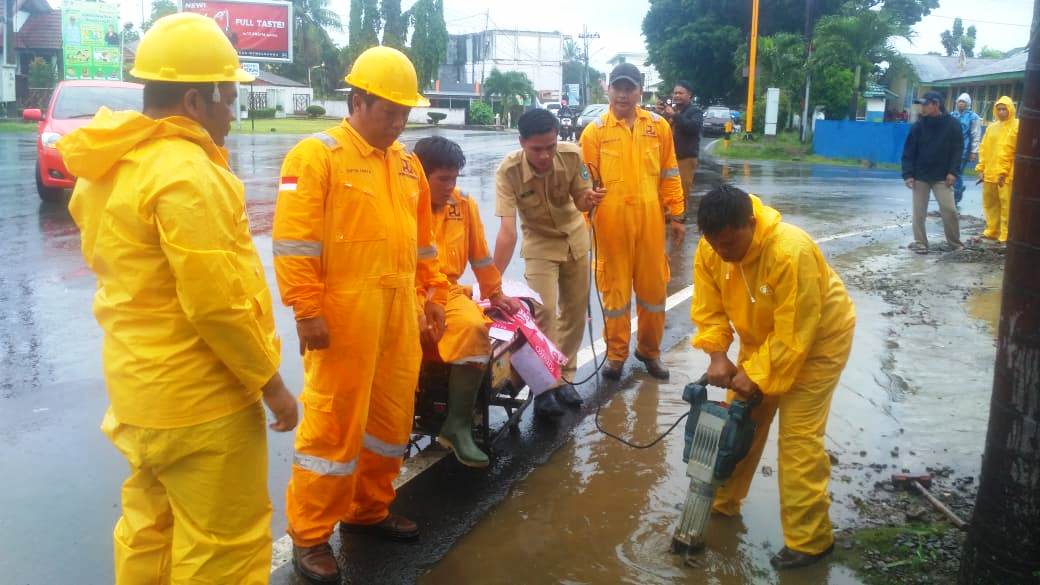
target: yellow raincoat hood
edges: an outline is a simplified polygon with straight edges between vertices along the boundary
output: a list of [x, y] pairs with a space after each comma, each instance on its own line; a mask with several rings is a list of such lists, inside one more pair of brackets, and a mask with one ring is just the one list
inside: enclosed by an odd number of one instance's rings
[[147, 428], [175, 428], [208, 422], [240, 410], [259, 399], [261, 387], [276, 373], [279, 363], [279, 347], [264, 271], [249, 231], [243, 184], [229, 171], [225, 154], [198, 123], [180, 116], [156, 120], [134, 112], [113, 112], [102, 108], [90, 124], [63, 137], [57, 145], [70, 171], [79, 177], [68, 208], [81, 232], [82, 255], [99, 280], [93, 311], [104, 333], [103, 362], [112, 411], [119, 422]]
[[738, 263], [725, 263], [704, 237], [698, 244], [694, 268], [694, 297], [691, 307], [691, 318], [697, 329], [692, 345], [707, 352], [727, 351], [737, 332], [741, 340], [739, 364], [766, 395], [786, 393], [798, 378], [806, 359], [836, 354], [846, 349], [832, 344], [855, 325], [855, 310], [842, 282], [827, 263], [818, 247], [803, 230], [781, 221], [781, 214], [751, 195], [756, 221], [755, 234], [747, 255]]

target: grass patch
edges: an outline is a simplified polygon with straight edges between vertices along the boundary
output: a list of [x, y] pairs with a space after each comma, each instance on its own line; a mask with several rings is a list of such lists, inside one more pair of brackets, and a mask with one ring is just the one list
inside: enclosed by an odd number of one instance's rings
[[[812, 154], [812, 143], [801, 144], [798, 133], [784, 132], [773, 138], [755, 134], [755, 141], [746, 141], [734, 137], [727, 150], [722, 141], [716, 144], [713, 151], [716, 156], [750, 160], [768, 160], [852, 167], [864, 167], [864, 162], [854, 159], [840, 159], [824, 157]], [[872, 168], [898, 170], [901, 165], [890, 163], [875, 163]]]
[[886, 585], [905, 582], [905, 578], [917, 583], [920, 576], [927, 576], [925, 583], [946, 584], [958, 568], [960, 545], [963, 535], [947, 524], [916, 524], [908, 526], [871, 528], [857, 531], [851, 536], [852, 548], [835, 546], [834, 560], [854, 570], [869, 585]]
[[25, 133], [36, 132], [38, 127], [37, 122], [28, 122], [17, 120], [2, 120], [0, 123], [0, 133]]
[[[320, 118], [313, 119], [307, 118], [283, 118], [281, 119], [259, 119], [252, 121], [244, 118], [240, 123], [232, 123], [231, 134], [273, 134], [306, 135], [323, 131], [340, 123], [340, 119]], [[407, 128], [420, 128], [429, 126], [425, 124], [409, 124]]]

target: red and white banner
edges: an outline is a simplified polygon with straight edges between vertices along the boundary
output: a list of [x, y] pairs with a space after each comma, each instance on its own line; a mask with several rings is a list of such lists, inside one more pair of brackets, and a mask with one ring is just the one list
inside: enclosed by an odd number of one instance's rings
[[[495, 320], [491, 327], [491, 337], [508, 341], [519, 331], [528, 342], [511, 355], [510, 362], [535, 396], [557, 385], [561, 379], [562, 368], [569, 360], [562, 354], [551, 340], [539, 329], [533, 316], [524, 303], [521, 310], [504, 321]], [[481, 303], [486, 307], [487, 303]]]
[[232, 43], [241, 58], [253, 61], [282, 62], [292, 62], [293, 32], [293, 17], [292, 4], [288, 2], [257, 0], [183, 0], [183, 11], [198, 13], [214, 19]]

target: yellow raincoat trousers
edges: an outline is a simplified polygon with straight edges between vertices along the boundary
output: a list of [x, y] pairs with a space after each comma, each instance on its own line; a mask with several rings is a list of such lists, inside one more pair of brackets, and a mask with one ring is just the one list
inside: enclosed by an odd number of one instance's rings
[[115, 583], [226, 583], [267, 584], [270, 568], [271, 545], [265, 425], [260, 390], [278, 371], [280, 350], [263, 269], [250, 237], [242, 183], [228, 170], [227, 157], [199, 124], [181, 116], [155, 120], [134, 112], [113, 113], [103, 108], [89, 125], [64, 137], [57, 145], [69, 169], [79, 178], [69, 208], [81, 231], [83, 256], [99, 280], [93, 311], [104, 332], [103, 361], [111, 406], [101, 427], [131, 464], [131, 474], [122, 488], [122, 514], [115, 531]]
[[[1016, 117], [1016, 107], [1010, 97], [1004, 95], [994, 105], [993, 116], [996, 121], [988, 126], [979, 149], [979, 161], [975, 169], [983, 179], [983, 209], [986, 222], [984, 237], [1006, 242], [1008, 237], [1008, 225], [1013, 176], [1019, 121]], [[996, 105], [1005, 105], [1009, 111], [1008, 120], [1002, 122], [997, 119]], [[1000, 187], [999, 178], [1005, 176], [1005, 183]]]
[[679, 216], [684, 213], [685, 203], [670, 126], [660, 115], [639, 109], [632, 129], [609, 111], [586, 128], [581, 137], [583, 157], [593, 174], [598, 173], [607, 191], [606, 197], [594, 212], [592, 220], [596, 230], [596, 277], [603, 302], [608, 360], [624, 361], [629, 354], [631, 302], [633, 287], [636, 294], [638, 320], [637, 351], [645, 359], [658, 359], [664, 330], [667, 287], [670, 275], [665, 246], [664, 215]]
[[347, 122], [303, 140], [291, 150], [283, 163], [273, 229], [274, 264], [283, 302], [292, 307], [298, 320], [322, 315], [328, 324], [330, 348], [306, 353], [304, 358], [305, 386], [301, 397], [305, 414], [297, 432], [292, 474], [287, 494], [288, 531], [297, 546], [310, 547], [328, 541], [337, 522], [372, 524], [386, 519], [395, 494], [392, 482], [397, 477], [412, 427], [415, 393], [421, 358], [418, 319], [427, 297], [444, 304], [449, 283], [439, 271], [433, 238], [429, 187], [419, 161], [398, 142], [384, 152], [371, 146]]
[[481, 298], [488, 299], [502, 292], [502, 278], [494, 263], [485, 238], [485, 233], [476, 202], [456, 189], [448, 203], [433, 213], [434, 231], [441, 269], [452, 286], [446, 306], [446, 331], [438, 345], [438, 352], [444, 362], [458, 364], [470, 363], [485, 364], [489, 362], [491, 348], [487, 326], [491, 322], [473, 300], [470, 288], [457, 284], [469, 264], [472, 268], [480, 287]]
[[834, 543], [829, 516], [830, 461], [824, 447], [824, 435], [832, 396], [851, 350], [855, 321], [855, 309], [843, 285], [808, 234], [782, 221], [779, 213], [752, 196], [756, 224], [753, 242], [744, 259], [736, 265], [722, 261], [704, 237], [700, 240], [695, 259], [695, 291], [690, 313], [697, 330], [691, 344], [709, 353], [729, 350], [735, 329], [741, 340], [738, 364], [759, 387], [765, 397], [752, 416], [758, 426], [750, 453], [737, 467], [731, 478], [716, 491], [714, 510], [727, 515], [736, 515], [753, 479], [776, 411], [780, 413], [778, 476], [785, 546], [801, 553], [820, 554]]

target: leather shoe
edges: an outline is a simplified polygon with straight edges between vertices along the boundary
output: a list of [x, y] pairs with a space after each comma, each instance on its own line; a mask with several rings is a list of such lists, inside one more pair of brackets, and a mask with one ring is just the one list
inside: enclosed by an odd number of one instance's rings
[[662, 365], [659, 359], [652, 359], [643, 357], [637, 351], [635, 354], [636, 359], [644, 363], [648, 372], [652, 377], [663, 380], [668, 380], [670, 376], [669, 370]]
[[604, 378], [612, 380], [619, 380], [621, 377], [624, 364], [624, 361], [609, 360], [602, 369], [602, 374]]
[[555, 391], [545, 391], [534, 398], [534, 411], [536, 417], [549, 418], [553, 418], [563, 416], [565, 412], [557, 401], [555, 395]]
[[306, 579], [314, 583], [340, 583], [341, 575], [336, 559], [329, 544], [323, 543], [313, 547], [299, 547], [294, 545], [292, 562], [296, 572]]
[[391, 514], [382, 521], [374, 524], [364, 524], [340, 523], [341, 532], [356, 534], [366, 534], [393, 541], [409, 541], [416, 540], [419, 536], [419, 529], [416, 523], [400, 515]]
[[579, 393], [575, 390], [573, 386], [569, 384], [565, 384], [555, 390], [555, 397], [557, 402], [563, 405], [571, 407], [577, 407], [582, 405], [583, 400]]
[[829, 548], [820, 553], [815, 555], [792, 550], [785, 546], [776, 554], [770, 560], [771, 565], [778, 570], [798, 568], [808, 566], [816, 563], [831, 554], [834, 548], [832, 544]]

